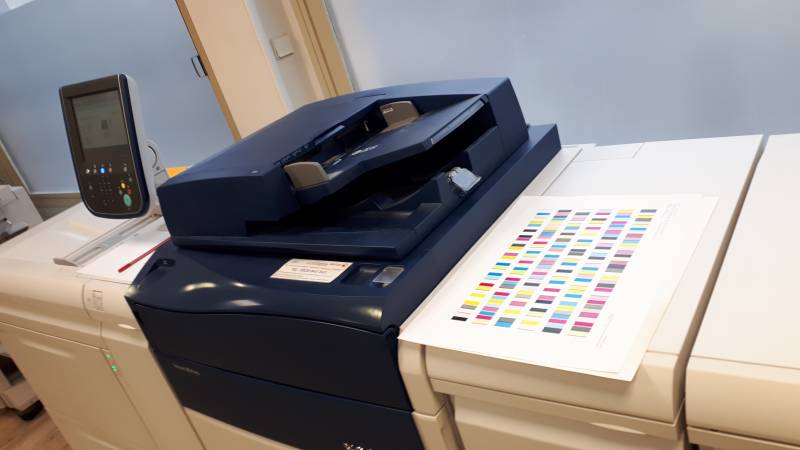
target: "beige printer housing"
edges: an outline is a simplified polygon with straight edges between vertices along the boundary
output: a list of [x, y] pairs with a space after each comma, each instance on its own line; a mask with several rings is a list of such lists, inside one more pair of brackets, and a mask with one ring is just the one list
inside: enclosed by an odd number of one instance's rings
[[124, 297], [129, 284], [85, 278], [78, 274], [79, 267], [54, 264], [53, 258], [66, 255], [125, 225], [127, 221], [104, 219], [92, 216], [82, 203], [50, 219], [0, 246], [0, 339], [42, 402], [61, 433], [73, 450], [118, 449], [203, 450], [198, 437], [163, 376]]
[[749, 450], [800, 449], [800, 296], [797, 290], [800, 244], [798, 199], [800, 195], [800, 134], [770, 136], [753, 179], [688, 365], [686, 385], [687, 422], [690, 441], [704, 449]]
[[[682, 449], [687, 447], [683, 414], [685, 369], [691, 348], [761, 147], [761, 135], [721, 138], [658, 142], [602, 147], [565, 147], [526, 190], [525, 194], [550, 196], [696, 194], [718, 197], [718, 202], [692, 258], [650, 343], [637, 374], [631, 382], [607, 379], [402, 342], [400, 348], [400, 368], [418, 419], [418, 424], [424, 443], [431, 449], [455, 448], [447, 440], [458, 439], [465, 449]], [[455, 423], [430, 419], [451, 411]], [[461, 261], [471, 258], [471, 250]]]

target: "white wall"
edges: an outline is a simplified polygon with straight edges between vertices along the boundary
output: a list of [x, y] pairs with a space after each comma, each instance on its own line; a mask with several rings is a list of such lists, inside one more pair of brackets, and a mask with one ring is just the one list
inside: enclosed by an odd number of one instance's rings
[[557, 122], [564, 142], [596, 142], [604, 144], [663, 139], [755, 133], [800, 132], [800, 1], [788, 0], [518, 0], [492, 1], [470, 0], [326, 0], [357, 89], [428, 80], [489, 76], [510, 76], [529, 123]]
[[[299, 35], [299, 29], [292, 24], [291, 11], [288, 7], [288, 2], [279, 0], [248, 0], [247, 4], [267, 58], [277, 76], [284, 102], [289, 112], [303, 105], [323, 98], [321, 89], [316, 83], [311, 74], [311, 63]], [[290, 36], [294, 54], [278, 59], [272, 47], [271, 40], [283, 35]]]

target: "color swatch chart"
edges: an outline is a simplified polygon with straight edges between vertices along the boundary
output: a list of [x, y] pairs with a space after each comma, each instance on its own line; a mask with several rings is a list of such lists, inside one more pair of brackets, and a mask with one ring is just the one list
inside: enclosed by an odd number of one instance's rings
[[689, 264], [716, 205], [717, 198], [694, 195], [632, 196], [524, 196], [518, 198], [455, 266], [402, 328], [398, 339], [426, 346], [619, 380], [632, 380]]
[[614, 291], [659, 211], [655, 208], [639, 209], [565, 209], [537, 211], [486, 271], [453, 314], [451, 320], [470, 326], [495, 327], [565, 335], [581, 338], [589, 335], [610, 302], [614, 301]]

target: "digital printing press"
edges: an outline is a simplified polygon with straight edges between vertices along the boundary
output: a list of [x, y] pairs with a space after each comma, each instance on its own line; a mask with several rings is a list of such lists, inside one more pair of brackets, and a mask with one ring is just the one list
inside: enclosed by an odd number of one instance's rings
[[[0, 336], [73, 448], [248, 449], [527, 449], [687, 449], [683, 386], [687, 360], [762, 144], [760, 135], [600, 147], [561, 147], [555, 126], [526, 126], [509, 80], [470, 80], [401, 86], [356, 93], [308, 105], [158, 186], [142, 156], [147, 154], [132, 81], [123, 75], [62, 90], [68, 133], [84, 202], [0, 248]], [[486, 238], [495, 222], [519, 195], [652, 195], [677, 193], [700, 194], [719, 198], [713, 213], [632, 382], [613, 380], [399, 341], [396, 336], [419, 315], [418, 306], [469, 258], [474, 244]], [[83, 139], [81, 107], [104, 116], [113, 113], [126, 119], [126, 137], [106, 146], [109, 135]], [[105, 278], [85, 269], [127, 251], [128, 244], [146, 234], [143, 229], [155, 229], [147, 250]], [[107, 181], [92, 170], [114, 150], [114, 174], [124, 164], [137, 175], [132, 190], [93, 190]], [[172, 239], [162, 243], [158, 230], [165, 221]]]
[[135, 280], [127, 298], [168, 380], [185, 407], [197, 413], [291, 446], [309, 449], [355, 447], [410, 450], [424, 448], [415, 421], [447, 419], [435, 413], [416, 420], [397, 363], [397, 335], [401, 324], [469, 248], [561, 148], [555, 125], [527, 127], [509, 80], [486, 79], [420, 84], [366, 91], [308, 105], [162, 184], [157, 192], [172, 241], [159, 248]]

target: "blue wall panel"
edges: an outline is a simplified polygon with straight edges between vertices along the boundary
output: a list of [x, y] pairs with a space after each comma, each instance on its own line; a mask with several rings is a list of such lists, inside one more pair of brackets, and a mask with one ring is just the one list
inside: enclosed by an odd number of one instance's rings
[[195, 76], [190, 59], [196, 52], [174, 1], [161, 0], [36, 0], [0, 15], [0, 136], [31, 189], [36, 192], [77, 192], [68, 150], [57, 90], [62, 85], [121, 72], [132, 75], [139, 85], [147, 135], [159, 144], [166, 165], [182, 165], [195, 162], [234, 142], [207, 78]]
[[360, 89], [416, 81], [486, 76], [511, 76], [527, 119], [533, 123], [557, 122], [565, 142], [625, 143], [638, 141], [760, 133], [800, 132], [800, 2], [792, 0], [556, 0], [436, 0], [327, 0], [355, 83]]

